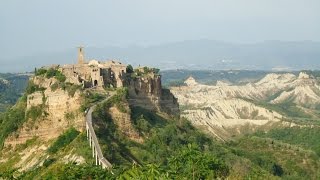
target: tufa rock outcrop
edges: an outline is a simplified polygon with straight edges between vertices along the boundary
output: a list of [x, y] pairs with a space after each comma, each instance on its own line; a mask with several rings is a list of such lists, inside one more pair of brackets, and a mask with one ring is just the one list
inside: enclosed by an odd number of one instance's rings
[[144, 68], [144, 70], [141, 68], [135, 71], [132, 76], [128, 82], [127, 86], [128, 86], [129, 97], [128, 101], [131, 106], [138, 106], [149, 110], [154, 111], [164, 112], [170, 115], [179, 116], [179, 105], [176, 98], [174, 96], [168, 89], [162, 89], [161, 80], [161, 76], [155, 72], [155, 69]]
[[84, 119], [83, 115], [80, 111], [80, 108], [82, 100], [80, 91], [76, 90], [72, 96], [67, 90], [59, 88], [53, 91], [50, 87], [58, 81], [54, 78], [48, 78], [36, 76], [29, 81], [34, 85], [31, 85], [37, 87], [42, 90], [31, 93], [27, 97], [26, 121], [20, 129], [5, 140], [5, 146], [11, 145], [14, 146], [17, 144], [25, 143], [28, 139], [32, 139], [34, 137], [38, 137], [42, 140], [46, 141], [58, 137], [62, 132], [70, 127], [74, 127], [79, 130], [82, 131], [84, 124]]

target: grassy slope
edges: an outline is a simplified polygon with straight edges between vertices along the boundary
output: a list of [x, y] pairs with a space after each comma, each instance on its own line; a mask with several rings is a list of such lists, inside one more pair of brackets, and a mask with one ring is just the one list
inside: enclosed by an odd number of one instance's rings
[[229, 148], [231, 148], [234, 153], [240, 156], [244, 157], [248, 159], [255, 164], [272, 174], [278, 176], [280, 176], [285, 179], [299, 179], [303, 178], [310, 179], [316, 179], [320, 177], [320, 174], [318, 170], [320, 167], [320, 159], [318, 155], [313, 151], [304, 149], [298, 146], [291, 145], [283, 142], [270, 139], [254, 137], [245, 137], [240, 139], [235, 142], [229, 143]]
[[302, 128], [298, 127], [293, 127], [291, 128], [285, 128], [281, 129], [279, 128], [270, 130], [269, 132], [259, 132], [255, 133], [256, 136], [264, 138], [269, 138], [291, 144], [300, 146], [304, 148], [309, 149], [313, 151], [319, 156], [320, 156], [320, 145], [319, 141], [320, 137], [320, 128], [318, 127], [309, 128], [307, 127]]

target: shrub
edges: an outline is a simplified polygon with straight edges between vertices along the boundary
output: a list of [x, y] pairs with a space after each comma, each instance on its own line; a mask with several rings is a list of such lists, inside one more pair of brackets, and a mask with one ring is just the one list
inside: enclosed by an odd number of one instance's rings
[[57, 72], [58, 71], [52, 68], [51, 68], [47, 70], [46, 74], [46, 78], [51, 78], [55, 76], [56, 76]]
[[144, 118], [142, 114], [141, 116], [137, 121], [136, 128], [140, 131], [145, 132], [149, 132], [150, 128], [151, 128], [151, 124], [146, 120]]
[[94, 103], [99, 101], [105, 98], [106, 97], [102, 95], [97, 93], [86, 92], [84, 99], [85, 99], [80, 108], [81, 111], [83, 112], [87, 109]]
[[61, 82], [65, 82], [66, 80], [66, 76], [64, 75], [59, 71], [58, 72], [56, 75], [56, 79]]
[[50, 166], [50, 165], [56, 161], [56, 159], [54, 158], [47, 158], [49, 159], [45, 159], [44, 163], [43, 161], [43, 166], [46, 167]]
[[46, 70], [45, 74], [46, 78], [50, 78], [55, 77], [58, 81], [63, 82], [65, 82], [66, 78], [66, 76], [61, 72], [57, 69], [51, 68], [47, 70]]
[[43, 75], [47, 73], [47, 70], [43, 68], [41, 68], [37, 70], [36, 68], [35, 75], [38, 76]]
[[149, 72], [149, 68], [145, 66], [144, 68], [143, 66], [144, 73], [148, 73]]
[[116, 106], [120, 112], [127, 113], [127, 108], [125, 106], [124, 102], [128, 96], [128, 89], [126, 88], [120, 88], [122, 89], [117, 89], [116, 95], [112, 96], [106, 103], [107, 108], [108, 107], [111, 107], [112, 105], [116, 105]]
[[50, 86], [52, 92], [53, 90], [53, 92], [56, 91], [59, 87], [59, 83], [55, 82], [57, 83], [55, 83]]
[[160, 73], [160, 69], [156, 68], [154, 68], [153, 71], [155, 74], [159, 74]]
[[79, 133], [76, 129], [72, 127], [73, 128], [68, 129], [66, 132], [59, 136], [55, 142], [48, 148], [48, 152], [51, 153], [55, 153], [59, 151], [62, 148], [69, 144], [77, 137]]
[[68, 112], [70, 113], [65, 113], [65, 117], [67, 120], [71, 120], [75, 119], [75, 116], [73, 112]]
[[43, 106], [41, 105], [37, 106], [32, 106], [27, 112], [27, 119], [30, 118], [34, 121], [39, 117], [42, 115], [43, 111]]
[[27, 89], [26, 87], [26, 92], [27, 94], [31, 94], [37, 91], [43, 91], [46, 89], [42, 87], [39, 87], [39, 85], [34, 84], [33, 81], [29, 81], [28, 84]]
[[126, 72], [129, 73], [133, 73], [134, 72], [133, 69], [132, 65], [129, 64], [126, 68]]
[[82, 88], [82, 86], [80, 85], [76, 85], [69, 83], [63, 83], [62, 89], [63, 88], [67, 91], [69, 96], [72, 97], [74, 97], [76, 91]]

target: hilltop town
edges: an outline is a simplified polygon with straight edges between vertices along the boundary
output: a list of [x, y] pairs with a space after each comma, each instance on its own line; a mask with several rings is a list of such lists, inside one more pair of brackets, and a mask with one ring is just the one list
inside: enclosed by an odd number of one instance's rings
[[78, 64], [69, 64], [63, 65], [58, 69], [67, 77], [66, 81], [71, 83], [78, 84], [82, 84], [84, 88], [93, 87], [123, 87], [126, 79], [127, 66], [119, 62], [112, 60], [104, 62], [100, 62], [93, 59], [86, 62], [83, 48], [79, 46], [78, 51]]
[[[81, 47], [78, 50], [78, 64], [55, 65], [47, 66], [37, 69], [34, 76], [30, 80], [27, 90], [27, 96], [26, 113], [31, 115], [20, 129], [16, 133], [11, 135], [5, 142], [6, 145], [14, 145], [23, 143], [34, 136], [38, 136], [47, 140], [57, 137], [64, 130], [71, 126], [76, 127], [79, 131], [83, 131], [84, 116], [78, 110], [86, 108], [83, 92], [90, 93], [97, 93], [106, 92], [118, 89], [125, 88], [128, 93], [127, 101], [129, 106], [143, 108], [155, 112], [160, 112], [168, 114], [170, 116], [179, 116], [179, 106], [176, 99], [169, 90], [162, 88], [161, 81], [161, 76], [158, 69], [146, 67], [139, 67], [135, 69], [130, 65], [123, 64], [114, 60], [107, 61], [89, 60], [85, 60], [84, 51]], [[130, 116], [126, 121], [130, 122]]]

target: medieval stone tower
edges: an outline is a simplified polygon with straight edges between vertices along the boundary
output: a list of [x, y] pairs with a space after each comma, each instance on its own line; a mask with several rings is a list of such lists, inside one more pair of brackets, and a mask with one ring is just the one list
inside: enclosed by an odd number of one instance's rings
[[78, 47], [78, 64], [84, 64], [85, 62], [84, 58], [84, 54], [83, 47], [79, 46], [81, 47]]

